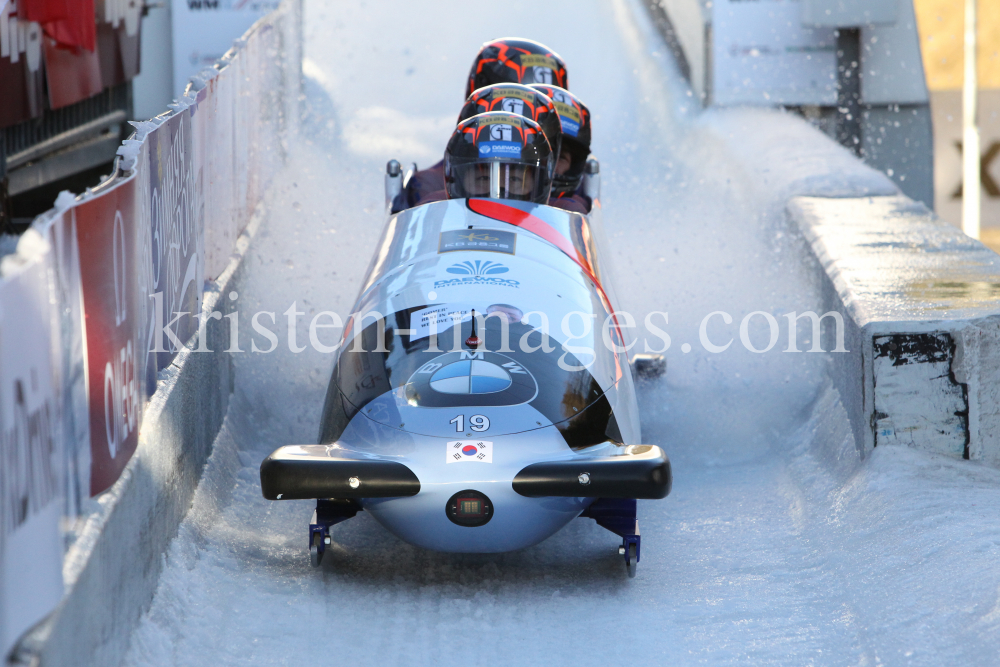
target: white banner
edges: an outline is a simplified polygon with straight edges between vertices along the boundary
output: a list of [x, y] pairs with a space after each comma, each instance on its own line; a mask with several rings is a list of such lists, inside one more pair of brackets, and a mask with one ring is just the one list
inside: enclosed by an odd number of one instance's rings
[[[28, 260], [16, 255], [6, 258], [1, 266], [4, 277], [0, 282], [0, 496], [0, 655], [6, 655], [18, 637], [54, 609], [63, 594], [62, 567], [62, 547], [59, 522], [62, 511], [62, 454], [59, 398], [53, 376], [49, 283], [44, 256], [49, 250], [44, 247]], [[47, 246], [35, 231], [28, 231], [38, 237], [32, 240], [40, 246]]]
[[175, 95], [180, 97], [190, 77], [211, 66], [231, 48], [234, 40], [240, 37], [260, 18], [278, 7], [280, 0], [172, 0], [171, 11], [173, 42]]

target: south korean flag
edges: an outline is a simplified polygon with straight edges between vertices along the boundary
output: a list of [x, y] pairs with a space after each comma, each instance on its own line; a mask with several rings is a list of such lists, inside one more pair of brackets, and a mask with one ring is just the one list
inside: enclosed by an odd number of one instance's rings
[[446, 449], [446, 463], [473, 462], [492, 463], [493, 445], [491, 441], [472, 440], [448, 441]]

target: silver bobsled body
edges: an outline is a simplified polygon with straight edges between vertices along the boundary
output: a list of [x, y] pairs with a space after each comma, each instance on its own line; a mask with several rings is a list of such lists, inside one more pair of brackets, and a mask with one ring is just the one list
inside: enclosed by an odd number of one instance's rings
[[642, 445], [634, 383], [627, 355], [628, 323], [620, 320], [604, 254], [599, 203], [587, 217], [546, 206], [505, 200], [473, 199], [433, 203], [390, 215], [344, 335], [323, 410], [319, 444], [281, 447], [261, 465], [263, 495], [271, 499], [318, 498], [314, 526], [344, 514], [331, 503], [349, 503], [350, 513], [363, 509], [404, 541], [429, 549], [452, 552], [500, 552], [523, 548], [547, 538], [600, 499], [630, 500], [634, 519], [634, 498], [663, 498], [670, 489], [670, 465], [660, 448]]

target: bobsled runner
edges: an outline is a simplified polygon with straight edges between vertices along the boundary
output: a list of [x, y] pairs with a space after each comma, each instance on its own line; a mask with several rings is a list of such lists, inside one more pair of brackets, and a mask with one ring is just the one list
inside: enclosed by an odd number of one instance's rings
[[[662, 359], [641, 355], [630, 364], [603, 248], [595, 162], [586, 179], [595, 203], [587, 216], [535, 203], [498, 199], [450, 199], [390, 214], [345, 331], [323, 407], [319, 443], [281, 446], [260, 465], [262, 493], [269, 500], [317, 499], [308, 534], [312, 563], [317, 566], [331, 540], [330, 527], [364, 510], [399, 538], [420, 547], [447, 552], [503, 552], [524, 548], [544, 540], [576, 517], [588, 517], [619, 536], [628, 574], [633, 577], [641, 554], [636, 500], [666, 498], [672, 482], [669, 459], [659, 447], [642, 443], [633, 372], [652, 376], [663, 370]], [[397, 163], [391, 162], [387, 178], [387, 201], [397, 196], [404, 178]]]

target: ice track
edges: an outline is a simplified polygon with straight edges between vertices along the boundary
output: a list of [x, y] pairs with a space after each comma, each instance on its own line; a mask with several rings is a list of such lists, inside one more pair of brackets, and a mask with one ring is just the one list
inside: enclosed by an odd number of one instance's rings
[[[782, 214], [789, 178], [777, 163], [753, 163], [733, 153], [734, 137], [778, 143], [812, 130], [790, 116], [757, 110], [697, 112], [686, 85], [636, 2], [610, 1], [471, 3], [307, 2], [303, 136], [266, 203], [266, 217], [248, 255], [247, 280], [238, 287], [241, 314], [274, 310], [279, 326], [293, 300], [309, 319], [321, 309], [347, 315], [382, 225], [382, 173], [389, 157], [426, 165], [438, 159], [455, 120], [470, 59], [483, 40], [512, 33], [553, 45], [570, 64], [570, 85], [595, 112], [595, 151], [602, 163], [605, 214], [624, 308], [633, 312], [669, 311], [668, 381], [641, 386], [644, 440], [664, 447], [674, 461], [674, 492], [664, 501], [639, 503], [644, 547], [637, 579], [627, 580], [614, 536], [583, 519], [536, 547], [505, 555], [475, 556], [428, 553], [401, 543], [364, 514], [334, 529], [335, 545], [318, 571], [309, 566], [305, 541], [310, 502], [268, 503], [259, 494], [258, 463], [279, 444], [314, 442], [332, 359], [311, 350], [292, 355], [285, 336], [272, 354], [236, 353], [237, 382], [228, 416], [187, 519], [170, 547], [156, 597], [133, 637], [126, 665], [610, 665], [995, 665], [1000, 658], [1000, 471], [889, 447], [860, 461], [836, 393], [826, 384], [824, 355], [747, 352], [739, 343], [737, 324], [750, 311], [781, 313], [818, 308], [818, 272]], [[734, 326], [709, 330], [715, 340], [737, 339], [727, 353], [710, 355], [698, 343], [698, 323], [717, 309], [732, 314]], [[249, 315], [241, 321], [245, 351], [249, 349]]]

